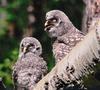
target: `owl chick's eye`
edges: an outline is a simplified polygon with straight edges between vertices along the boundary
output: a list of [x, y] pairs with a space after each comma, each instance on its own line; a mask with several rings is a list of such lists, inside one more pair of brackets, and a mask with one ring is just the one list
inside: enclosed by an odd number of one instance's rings
[[37, 47], [36, 50], [39, 50], [40, 48], [41, 47]]
[[35, 49], [35, 45], [33, 44], [29, 44], [27, 48], [29, 50], [33, 49], [34, 47]]
[[57, 23], [57, 18], [54, 18], [50, 19], [50, 20], [55, 23], [56, 21]]
[[34, 44], [30, 44], [30, 45], [27, 46], [29, 47], [35, 47], [35, 45]]

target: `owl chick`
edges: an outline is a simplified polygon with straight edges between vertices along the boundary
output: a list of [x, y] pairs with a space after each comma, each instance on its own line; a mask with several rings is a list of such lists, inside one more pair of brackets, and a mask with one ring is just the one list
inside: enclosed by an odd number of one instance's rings
[[20, 44], [19, 57], [17, 61], [13, 67], [13, 74], [12, 74], [15, 87], [15, 90], [33, 90], [33, 89], [35, 85], [47, 72], [47, 65], [46, 63], [41, 56], [42, 52], [42, 48], [40, 42], [36, 39], [32, 37], [27, 37], [23, 39]]
[[56, 64], [58, 62], [68, 54], [72, 49], [79, 41], [83, 40], [84, 36], [82, 32], [75, 28], [74, 26], [69, 19], [65, 14], [65, 13], [59, 10], [52, 10], [48, 12], [47, 11], [46, 15], [45, 30], [52, 39], [53, 41], [53, 52], [56, 62], [55, 60]]

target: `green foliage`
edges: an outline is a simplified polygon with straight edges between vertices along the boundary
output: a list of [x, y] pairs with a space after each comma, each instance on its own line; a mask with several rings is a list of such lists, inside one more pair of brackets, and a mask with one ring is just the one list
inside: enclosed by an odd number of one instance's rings
[[8, 7], [5, 7], [5, 10], [7, 14], [7, 21], [11, 23], [15, 21], [21, 29], [25, 28], [27, 25], [27, 20], [28, 22], [27, 17], [27, 9], [26, 9], [31, 0], [15, 0], [11, 2], [6, 6]]
[[29, 3], [29, 0], [16, 0], [12, 1], [9, 1], [6, 7], [0, 7], [0, 13], [4, 16], [6, 17], [1, 17], [0, 20], [0, 77], [2, 77], [3, 78], [6, 85], [8, 86], [12, 86], [12, 76], [11, 78], [12, 72], [12, 67], [16, 60], [17, 60], [18, 54], [18, 48], [19, 40], [18, 40], [15, 38], [11, 38], [7, 36], [8, 32], [7, 31], [8, 23], [11, 23], [16, 22], [17, 26], [20, 27], [21, 30], [27, 26], [27, 14], [26, 9]]
[[9, 57], [5, 57], [5, 58], [2, 62], [1, 64], [0, 62], [0, 77], [3, 77], [5, 84], [10, 86], [11, 84], [12, 86], [12, 76], [11, 78], [12, 72], [12, 67], [15, 62], [16, 61], [18, 56], [18, 51], [16, 47], [15, 49], [10, 52], [9, 53]]
[[[1, 49], [2, 53], [1, 52], [0, 66], [0, 77], [3, 77], [4, 81], [6, 85], [12, 85], [12, 77], [11, 79], [12, 71], [12, 67], [16, 60], [17, 60], [18, 54], [18, 47], [15, 46], [15, 42], [13, 40], [14, 43], [11, 42], [6, 39], [4, 39], [4, 40], [6, 40], [4, 43], [3, 41], [1, 46], [0, 44], [0, 46], [5, 47]], [[6, 44], [7, 42], [8, 44], [9, 45]], [[0, 41], [2, 41], [3, 39], [1, 40]], [[7, 49], [6, 47], [7, 45]]]

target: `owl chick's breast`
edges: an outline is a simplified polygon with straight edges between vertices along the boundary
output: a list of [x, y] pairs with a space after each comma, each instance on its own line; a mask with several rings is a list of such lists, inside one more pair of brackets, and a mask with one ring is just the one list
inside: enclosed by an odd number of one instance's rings
[[69, 35], [66, 34], [60, 37], [54, 42], [53, 47], [53, 51], [56, 62], [56, 63], [63, 59], [72, 49], [76, 44], [82, 40], [83, 40], [84, 36], [85, 35], [83, 35], [79, 32], [75, 32], [77, 33], [73, 33]]
[[23, 58], [19, 58], [19, 59], [16, 63], [13, 68], [13, 75], [17, 76], [15, 77], [17, 80], [18, 85], [20, 85], [22, 87], [29, 87], [33, 86], [45, 75], [47, 71], [47, 67], [46, 63], [43, 59], [43, 58], [40, 57], [31, 53], [27, 53]]
[[[56, 63], [60, 61], [64, 56], [68, 54], [70, 50], [68, 49], [72, 49], [68, 47], [71, 47], [62, 43], [58, 43], [60, 44], [56, 43], [55, 45], [54, 46], [53, 50], [54, 56], [56, 60]], [[56, 44], [57, 44], [56, 48], [55, 46]]]

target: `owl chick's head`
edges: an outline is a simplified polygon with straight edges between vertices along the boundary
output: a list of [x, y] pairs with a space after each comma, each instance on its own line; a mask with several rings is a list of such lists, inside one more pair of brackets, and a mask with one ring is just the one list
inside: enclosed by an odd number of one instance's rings
[[71, 24], [72, 26], [72, 24], [69, 19], [64, 12], [63, 12], [59, 10], [52, 10], [46, 13], [46, 15], [45, 29], [45, 30], [49, 35], [51, 38], [59, 37], [60, 36], [66, 33], [70, 26]]
[[39, 41], [36, 39], [32, 37], [26, 37], [23, 39], [22, 40], [20, 44], [20, 49], [19, 56], [20, 56], [29, 52], [31, 52], [37, 55], [41, 55], [42, 53], [42, 47]]

